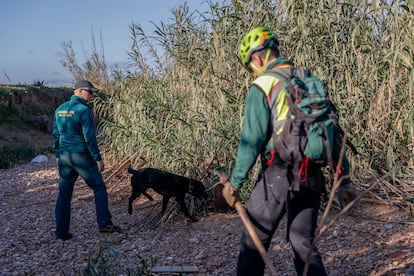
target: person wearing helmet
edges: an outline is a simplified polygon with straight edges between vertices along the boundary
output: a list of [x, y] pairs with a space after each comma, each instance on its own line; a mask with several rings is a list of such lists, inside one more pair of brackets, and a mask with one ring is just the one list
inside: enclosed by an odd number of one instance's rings
[[[281, 80], [272, 75], [262, 74], [267, 70], [274, 68], [293, 68], [292, 62], [280, 56], [278, 38], [271, 30], [265, 27], [257, 27], [246, 34], [242, 40], [239, 49], [239, 58], [242, 65], [256, 77], [250, 88], [246, 99], [243, 125], [235, 163], [230, 180], [233, 189], [223, 193], [228, 202], [235, 202], [230, 199], [237, 196], [240, 188], [248, 178], [248, 174], [260, 155], [262, 159], [262, 170], [246, 204], [246, 211], [257, 233], [265, 248], [268, 249], [273, 235], [282, 218], [287, 214], [288, 220], [288, 237], [294, 253], [294, 265], [298, 275], [303, 275], [309, 251], [311, 252], [309, 262], [308, 275], [327, 275], [320, 254], [312, 245], [317, 224], [317, 220], [323, 183], [322, 173], [320, 169], [309, 171], [309, 176], [304, 188], [297, 192], [289, 192], [288, 171], [283, 162], [274, 151], [271, 136], [273, 129], [280, 129], [288, 115], [289, 109], [284, 89], [280, 90], [278, 95], [272, 95], [277, 111], [277, 118], [272, 118], [268, 100], [272, 91], [277, 92], [274, 87], [281, 84]], [[263, 275], [265, 265], [246, 229], [244, 229], [240, 241], [240, 249], [237, 268], [237, 275]]]

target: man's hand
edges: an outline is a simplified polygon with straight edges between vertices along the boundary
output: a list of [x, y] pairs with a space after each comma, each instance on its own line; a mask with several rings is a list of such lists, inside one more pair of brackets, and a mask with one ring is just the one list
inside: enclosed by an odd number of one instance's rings
[[357, 196], [356, 192], [351, 182], [344, 185], [339, 186], [337, 191], [337, 195], [339, 202], [341, 208], [343, 208], [356, 198]]
[[221, 182], [224, 186], [223, 190], [222, 191], [223, 196], [228, 204], [230, 206], [234, 208], [237, 201], [239, 201], [239, 189], [235, 187], [230, 183], [228, 175], [225, 173], [221, 173], [220, 178], [220, 184]]
[[237, 201], [239, 201], [239, 191], [236, 187], [232, 186], [230, 182], [228, 182], [224, 184], [224, 187], [222, 191], [223, 195], [223, 196], [228, 204], [230, 206], [234, 208]]
[[105, 167], [104, 163], [101, 159], [100, 161], [97, 161], [98, 171], [100, 172], [104, 171]]

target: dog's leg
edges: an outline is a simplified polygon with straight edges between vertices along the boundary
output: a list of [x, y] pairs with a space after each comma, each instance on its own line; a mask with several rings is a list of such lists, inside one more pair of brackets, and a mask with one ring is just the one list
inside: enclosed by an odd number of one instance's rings
[[161, 219], [162, 224], [163, 223], [165, 222], [164, 218], [164, 214], [166, 210], [170, 197], [171, 196], [168, 196], [164, 195], [162, 201]]
[[132, 212], [132, 204], [135, 199], [139, 197], [141, 193], [138, 193], [133, 191], [130, 197], [129, 198], [128, 208], [128, 212], [131, 216]]
[[134, 199], [131, 197], [129, 198], [128, 211], [129, 215], [132, 215], [132, 203]]
[[189, 212], [185, 203], [184, 198], [176, 198], [176, 200], [179, 205], [184, 213], [192, 222], [196, 222], [199, 220], [192, 216], [191, 216]]
[[163, 196], [162, 209], [161, 214], [162, 218], [166, 210], [170, 197], [171, 196]]

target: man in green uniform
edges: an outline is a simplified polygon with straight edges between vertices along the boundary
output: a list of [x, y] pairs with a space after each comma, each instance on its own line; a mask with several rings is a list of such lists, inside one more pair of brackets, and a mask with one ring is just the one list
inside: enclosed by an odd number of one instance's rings
[[[306, 182], [302, 183], [299, 191], [291, 191], [290, 186], [287, 167], [275, 151], [272, 139], [272, 133], [280, 134], [289, 113], [289, 109], [285, 89], [274, 89], [283, 82], [273, 75], [262, 74], [267, 70], [274, 69], [289, 69], [294, 67], [291, 62], [280, 56], [277, 37], [270, 29], [263, 27], [258, 27], [246, 34], [240, 44], [239, 57], [242, 64], [256, 78], [251, 86], [246, 101], [243, 125], [235, 164], [230, 180], [232, 188], [224, 190], [223, 194], [229, 203], [233, 202], [244, 182], [248, 181], [248, 175], [260, 154], [262, 158], [262, 171], [250, 196], [247, 203], [246, 212], [253, 224], [256, 232], [264, 247], [268, 249], [273, 235], [281, 220], [288, 211], [288, 236], [293, 250], [295, 268], [298, 275], [303, 275], [308, 254], [310, 252], [308, 275], [327, 275], [319, 252], [312, 246], [316, 228], [321, 195], [324, 185], [322, 172], [320, 167], [310, 165]], [[237, 269], [237, 275], [264, 275], [264, 262], [255, 246], [246, 229], [244, 229], [240, 243], [240, 250]], [[351, 191], [349, 180], [340, 187]], [[343, 168], [344, 174], [348, 174], [348, 168]], [[277, 109], [273, 114], [272, 108]], [[274, 98], [274, 102], [269, 101]]]
[[69, 101], [64, 103], [56, 109], [55, 113], [53, 129], [53, 148], [58, 159], [59, 177], [59, 192], [56, 203], [55, 210], [56, 227], [55, 234], [56, 238], [64, 240], [70, 239], [72, 235], [69, 231], [70, 226], [71, 206], [71, 202], [75, 180], [80, 176], [84, 179], [87, 184], [94, 192], [96, 213], [99, 231], [104, 233], [121, 232], [120, 228], [112, 223], [111, 216], [108, 205], [108, 198], [106, 189], [101, 172], [104, 170], [104, 164], [97, 144], [96, 133], [92, 108], [87, 104], [92, 98], [94, 93], [98, 91], [88, 80], [81, 80], [76, 82], [73, 88], [74, 94]]

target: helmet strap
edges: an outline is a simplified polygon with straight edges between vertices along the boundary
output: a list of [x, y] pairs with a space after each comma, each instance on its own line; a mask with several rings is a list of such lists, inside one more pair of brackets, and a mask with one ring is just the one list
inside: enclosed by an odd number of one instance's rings
[[[271, 52], [271, 50], [269, 47], [266, 52], [266, 54], [263, 64], [263, 68], [268, 68], [267, 67], [268, 63]], [[264, 71], [266, 69], [262, 70]]]
[[263, 63], [261, 67], [256, 66], [252, 61], [250, 64], [250, 65], [255, 71], [259, 72], [259, 75], [263, 74], [266, 70], [268, 63], [269, 57], [270, 59], [271, 50], [269, 47], [266, 52], [265, 59], [264, 57]]
[[251, 62], [250, 64], [250, 68], [251, 66], [253, 70], [254, 68], [254, 71], [260, 72], [261, 75], [263, 72], [263, 68], [259, 68], [258, 65], [257, 67], [255, 63]]

